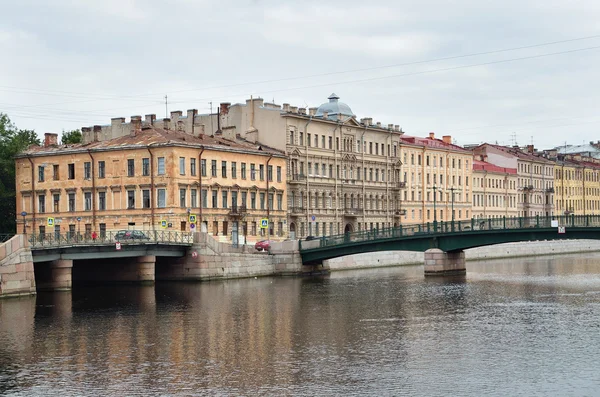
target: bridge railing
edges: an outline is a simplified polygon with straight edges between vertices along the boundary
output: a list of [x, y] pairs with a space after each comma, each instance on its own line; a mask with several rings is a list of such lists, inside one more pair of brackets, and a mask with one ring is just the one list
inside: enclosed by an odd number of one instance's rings
[[31, 248], [46, 248], [79, 245], [112, 245], [118, 242], [124, 245], [152, 243], [191, 245], [193, 241], [193, 235], [189, 232], [161, 231], [142, 231], [129, 230], [125, 231], [111, 231], [103, 233], [78, 233], [74, 232], [60, 233], [35, 233], [27, 235]]
[[323, 237], [317, 241], [306, 242], [300, 241], [300, 249], [305, 250], [335, 246], [360, 242], [365, 242], [393, 238], [407, 237], [419, 235], [439, 235], [451, 233], [477, 233], [482, 231], [516, 229], [539, 228], [552, 228], [553, 221], [557, 221], [559, 226], [568, 227], [600, 227], [600, 215], [566, 215], [562, 216], [543, 217], [539, 216], [533, 217], [509, 217], [465, 220], [466, 221], [443, 221], [362, 231]]

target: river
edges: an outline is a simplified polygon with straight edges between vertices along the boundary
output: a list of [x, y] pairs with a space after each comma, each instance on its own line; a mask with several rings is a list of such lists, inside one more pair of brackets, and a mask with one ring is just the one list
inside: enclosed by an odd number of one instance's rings
[[154, 286], [77, 287], [71, 292], [41, 293], [34, 297], [0, 300], [0, 395], [15, 396], [288, 396], [402, 396], [585, 396], [600, 395], [600, 253], [562, 256], [467, 262], [467, 276], [456, 278], [424, 278], [422, 265], [340, 272], [317, 278], [263, 278], [200, 283], [158, 283]]

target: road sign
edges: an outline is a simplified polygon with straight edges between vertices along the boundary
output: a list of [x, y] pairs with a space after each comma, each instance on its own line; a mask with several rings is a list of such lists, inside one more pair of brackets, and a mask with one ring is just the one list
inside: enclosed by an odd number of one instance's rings
[[192, 258], [197, 258], [198, 256], [198, 255], [197, 251], [193, 251], [192, 254]]
[[166, 227], [167, 229], [167, 222], [168, 221], [164, 220], [159, 221], [161, 222], [161, 228], [165, 229]]
[[264, 229], [269, 227], [269, 223], [268, 219], [264, 218], [265, 219], [261, 219], [260, 224], [260, 228]]
[[53, 217], [48, 217], [47, 220], [47, 225], [50, 227], [54, 226], [55, 221]]
[[197, 219], [197, 218], [196, 214], [189, 214], [189, 222], [193, 224], [196, 223]]
[[558, 227], [558, 233], [560, 234], [564, 234], [566, 233], [566, 229], [563, 225], [563, 227]]
[[115, 246], [116, 250], [121, 250], [121, 244], [120, 242], [116, 242]]
[[558, 220], [551, 220], [551, 227], [558, 227], [559, 225], [559, 224]]
[[191, 223], [190, 226], [191, 229], [194, 229], [195, 228], [195, 224], [193, 223]]
[[26, 215], [27, 217], [27, 212], [23, 211], [22, 213], [21, 211], [21, 216], [25, 217]]
[[313, 215], [312, 214], [311, 219], [313, 222], [316, 221], [316, 217], [317, 216]]

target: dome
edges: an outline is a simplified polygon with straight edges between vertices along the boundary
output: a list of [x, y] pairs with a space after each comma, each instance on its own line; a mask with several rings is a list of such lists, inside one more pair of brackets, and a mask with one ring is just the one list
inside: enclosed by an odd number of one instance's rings
[[329, 101], [319, 106], [317, 110], [315, 115], [322, 117], [325, 112], [328, 114], [327, 119], [337, 119], [337, 116], [340, 115], [347, 117], [353, 117], [355, 116], [352, 111], [348, 105], [344, 103], [339, 101], [339, 97], [334, 93], [328, 97]]

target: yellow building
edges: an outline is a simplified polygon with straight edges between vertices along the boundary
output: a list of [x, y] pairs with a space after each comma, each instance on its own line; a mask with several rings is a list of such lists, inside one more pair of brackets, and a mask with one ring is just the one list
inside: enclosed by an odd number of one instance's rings
[[188, 231], [198, 228], [229, 242], [236, 235], [239, 241], [255, 241], [268, 232], [261, 228], [261, 219], [268, 218], [270, 222], [269, 235], [284, 238], [288, 235], [286, 217], [286, 159], [280, 151], [238, 139], [227, 139], [218, 133], [211, 136], [203, 134], [203, 128], [198, 128], [194, 134], [169, 129], [168, 119], [158, 122], [151, 116], [144, 124], [139, 116], [133, 116], [130, 124], [121, 119], [114, 119], [110, 127], [83, 128], [84, 144], [58, 146], [56, 134], [46, 134], [44, 146], [30, 148], [16, 157], [17, 213], [26, 212], [26, 216], [20, 219], [18, 227], [21, 231], [25, 220], [30, 232], [49, 233], [103, 233], [122, 229]]
[[555, 165], [555, 204], [558, 214], [563, 215], [596, 215], [600, 214], [600, 160], [593, 158], [583, 157], [577, 153], [573, 155], [560, 155]]

